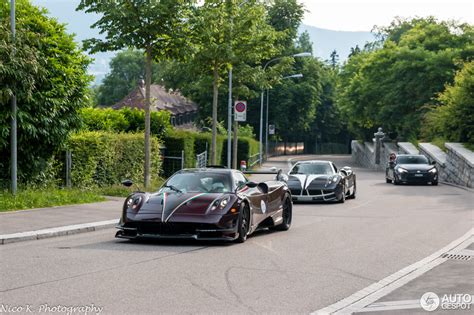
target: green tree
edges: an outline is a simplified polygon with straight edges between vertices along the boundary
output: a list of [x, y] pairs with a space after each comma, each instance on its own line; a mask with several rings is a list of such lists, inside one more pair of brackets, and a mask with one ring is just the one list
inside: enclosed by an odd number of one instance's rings
[[193, 20], [194, 36], [195, 45], [197, 49], [193, 63], [200, 72], [212, 76], [212, 128], [211, 163], [216, 163], [216, 141], [218, 113], [218, 103], [219, 87], [222, 75], [230, 64], [240, 64], [248, 70], [248, 66], [257, 66], [259, 62], [277, 53], [274, 43], [278, 36], [277, 32], [267, 23], [265, 7], [256, 1], [248, 1], [239, 5], [232, 1], [209, 0], [197, 9]]
[[361, 137], [369, 138], [376, 127], [381, 126], [402, 138], [408, 139], [419, 137], [422, 118], [429, 109], [425, 105], [440, 92], [444, 90], [445, 84], [453, 81], [454, 75], [461, 61], [471, 59], [474, 46], [472, 41], [473, 29], [470, 25], [451, 22], [438, 22], [430, 17], [426, 19], [416, 19], [400, 24], [400, 28], [394, 27], [388, 29], [387, 33], [379, 36], [386, 39], [381, 48], [369, 49], [352, 56], [344, 66], [341, 73], [339, 84], [338, 103], [341, 110], [349, 122], [349, 127]]
[[[138, 81], [144, 78], [145, 72], [145, 61], [143, 51], [131, 49], [128, 49], [119, 53], [110, 60], [110, 71], [105, 77], [101, 84], [97, 87], [96, 104], [109, 106], [114, 104], [122, 99], [138, 86]], [[161, 80], [170, 67], [171, 61], [161, 61], [160, 63], [152, 62], [152, 82], [162, 84]]]
[[[17, 96], [18, 110], [18, 173], [20, 182], [27, 183], [43, 173], [51, 157], [66, 141], [69, 134], [80, 126], [79, 109], [87, 103], [87, 87], [91, 79], [85, 72], [90, 61], [74, 43], [73, 36], [66, 33], [64, 25], [47, 16], [47, 11], [33, 6], [26, 0], [19, 0], [16, 4], [17, 37], [15, 58], [12, 58], [12, 44], [10, 40], [9, 25], [2, 22], [0, 29], [0, 105], [0, 156], [10, 156], [9, 136], [10, 114], [10, 99], [12, 92]], [[0, 179], [6, 184], [9, 171], [9, 159], [1, 159], [0, 164]], [[9, 22], [9, 7], [7, 1], [1, 1], [0, 6], [0, 20]]]
[[187, 45], [186, 40], [186, 28], [189, 11], [192, 1], [186, 0], [152, 0], [142, 1], [118, 0], [114, 1], [102, 0], [81, 0], [77, 10], [83, 10], [88, 13], [96, 13], [102, 16], [92, 27], [99, 28], [102, 33], [106, 33], [106, 39], [89, 39], [84, 42], [85, 48], [92, 52], [103, 51], [112, 51], [130, 47], [143, 50], [145, 54], [145, 157], [144, 177], [145, 187], [149, 187], [150, 181], [150, 88], [152, 77], [152, 59], [159, 60], [182, 56]]
[[434, 105], [432, 110], [426, 114], [423, 133], [426, 138], [433, 139], [437, 137], [441, 137], [449, 141], [464, 142], [474, 144], [474, 61], [465, 63], [463, 68], [456, 75], [454, 79], [454, 84], [447, 86], [443, 93], [439, 94], [436, 99], [440, 104]]
[[[294, 41], [297, 37], [298, 30], [305, 12], [303, 5], [299, 4], [297, 0], [276, 0], [268, 3], [270, 3], [267, 7], [270, 25], [277, 31], [284, 32], [285, 36], [281, 37], [278, 41], [279, 45], [288, 49], [294, 50]], [[286, 55], [292, 52], [285, 52]]]

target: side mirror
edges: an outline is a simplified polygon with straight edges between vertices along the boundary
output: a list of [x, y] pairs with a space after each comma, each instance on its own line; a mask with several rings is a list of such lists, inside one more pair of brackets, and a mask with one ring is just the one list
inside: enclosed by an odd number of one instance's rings
[[285, 173], [284, 175], [281, 169], [280, 169], [277, 174], [276, 177], [276, 181], [286, 181], [284, 182], [288, 181], [288, 177]]
[[127, 187], [131, 187], [133, 185], [133, 181], [129, 179], [125, 179], [127, 180], [124, 180], [120, 183], [123, 185]]
[[258, 184], [254, 182], [250, 181], [246, 183], [246, 186], [250, 188], [254, 188], [257, 187]]
[[432, 160], [434, 161], [431, 161], [432, 166], [433, 165], [437, 164], [436, 161]]
[[269, 190], [268, 185], [262, 182], [263, 183], [259, 183], [257, 186], [257, 187], [262, 193], [267, 194]]

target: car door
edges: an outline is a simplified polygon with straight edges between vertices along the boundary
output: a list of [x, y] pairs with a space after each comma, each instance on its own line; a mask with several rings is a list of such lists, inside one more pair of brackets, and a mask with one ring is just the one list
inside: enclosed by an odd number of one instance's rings
[[252, 226], [256, 226], [260, 222], [262, 221], [264, 216], [266, 212], [266, 194], [262, 192], [259, 187], [250, 187], [246, 186], [248, 179], [239, 171], [234, 171], [233, 174], [233, 179], [235, 187], [237, 187], [237, 191], [245, 195], [247, 199], [250, 203], [250, 207], [252, 212]]

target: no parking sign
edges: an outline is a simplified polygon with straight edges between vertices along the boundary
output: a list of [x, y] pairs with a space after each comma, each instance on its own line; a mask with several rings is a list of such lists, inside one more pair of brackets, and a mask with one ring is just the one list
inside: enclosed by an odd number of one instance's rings
[[242, 121], [242, 122], [246, 121], [247, 102], [245, 101], [235, 101], [234, 106], [234, 113], [235, 121]]

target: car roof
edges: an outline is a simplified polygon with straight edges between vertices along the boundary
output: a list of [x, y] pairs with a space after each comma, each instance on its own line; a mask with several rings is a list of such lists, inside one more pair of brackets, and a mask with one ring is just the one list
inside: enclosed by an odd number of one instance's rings
[[398, 154], [397, 157], [411, 157], [409, 156], [416, 157], [425, 157], [425, 155], [419, 154]]
[[181, 172], [200, 173], [218, 173], [229, 174], [238, 170], [223, 168], [186, 168], [179, 171]]
[[321, 164], [332, 163], [331, 161], [323, 160], [309, 160], [307, 161], [298, 161], [294, 164]]

